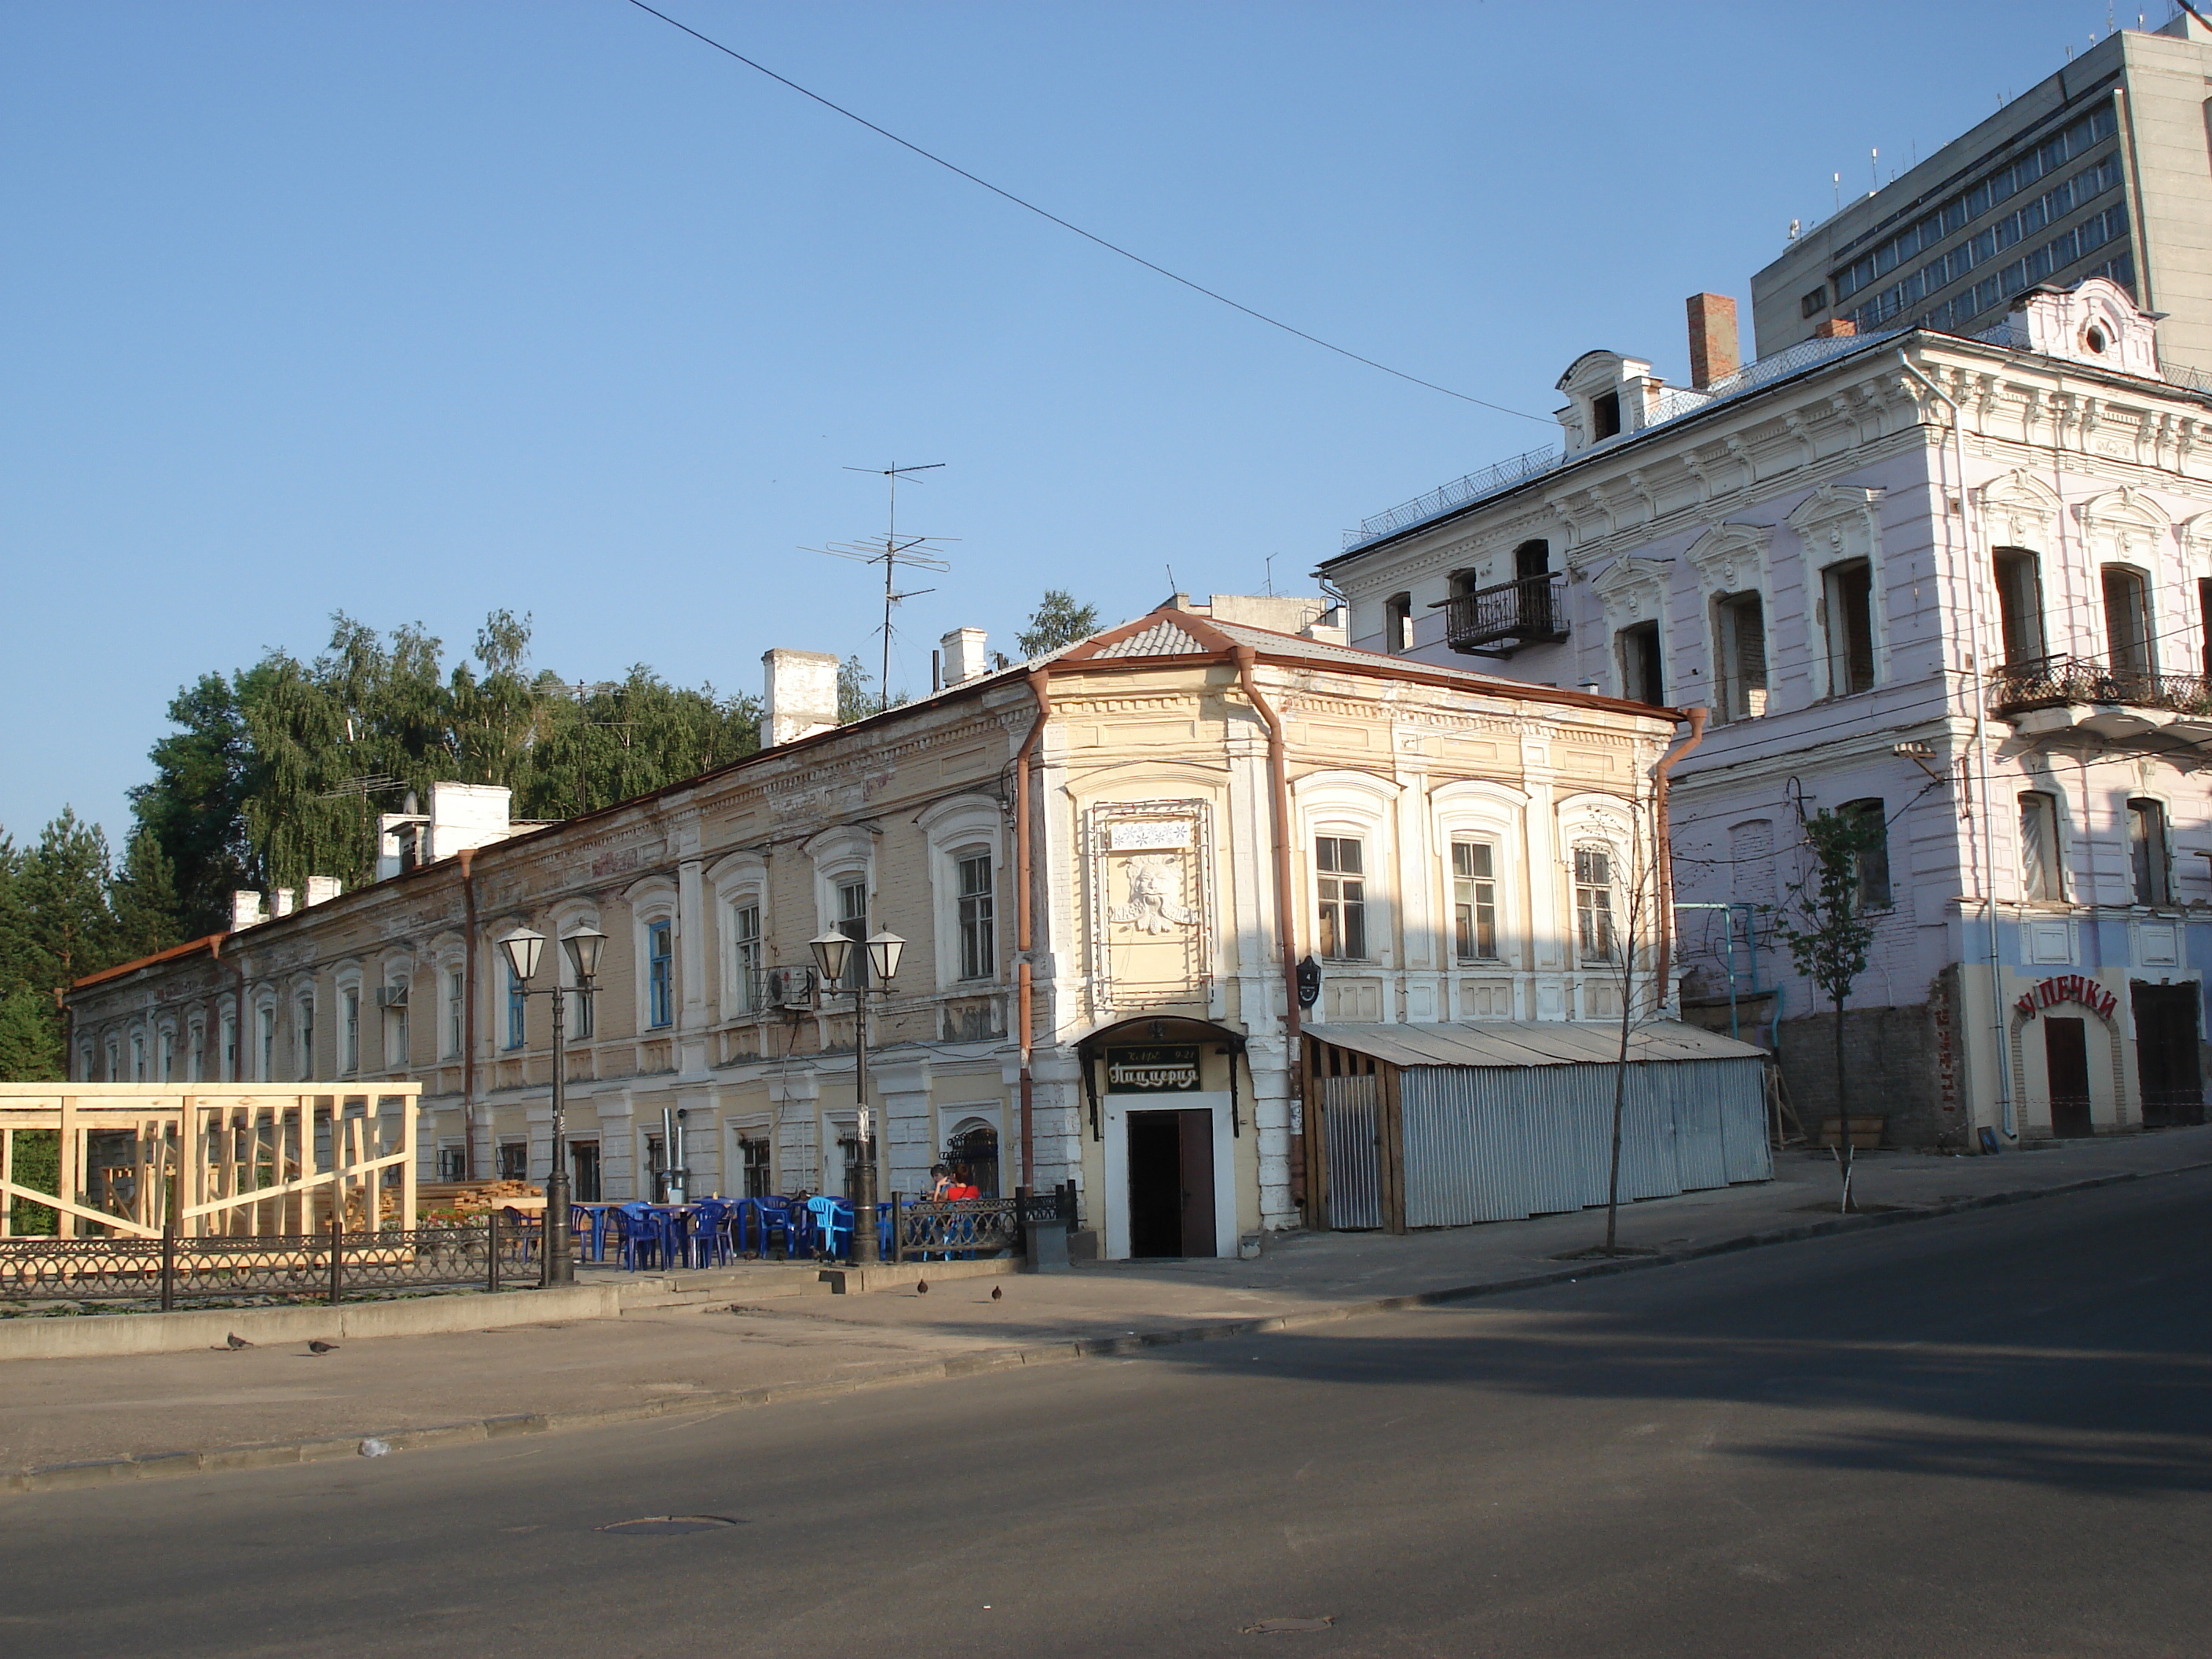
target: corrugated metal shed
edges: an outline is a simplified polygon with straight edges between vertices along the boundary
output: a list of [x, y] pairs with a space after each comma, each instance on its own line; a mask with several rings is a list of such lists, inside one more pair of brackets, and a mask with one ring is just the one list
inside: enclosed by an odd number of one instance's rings
[[[1605, 1202], [1609, 1182], [1613, 1101], [1617, 1082], [1624, 1085], [1620, 1196], [1633, 1200], [1770, 1178], [1763, 1049], [1671, 1021], [1647, 1026], [1632, 1034], [1628, 1073], [1620, 1079], [1619, 1026], [1522, 1022], [1453, 1024], [1322, 1025], [1306, 1028], [1319, 1056], [1336, 1049], [1332, 1068], [1378, 1067], [1381, 1076], [1324, 1075], [1312, 1097], [1321, 1115], [1328, 1225], [1449, 1226], [1568, 1211]], [[1381, 1210], [1373, 1194], [1378, 1180], [1362, 1149], [1371, 1141], [1382, 1160]], [[1350, 1112], [1354, 1092], [1363, 1103], [1378, 1095], [1385, 1109]]]
[[[1620, 1054], [1620, 1027], [1611, 1024], [1513, 1021], [1444, 1024], [1314, 1024], [1304, 1028], [1307, 1036], [1402, 1067], [1440, 1066], [1518, 1066], [1613, 1063]], [[1646, 1024], [1631, 1032], [1628, 1056], [1632, 1061], [1740, 1059], [1765, 1059], [1765, 1050], [1686, 1024], [1668, 1021]]]

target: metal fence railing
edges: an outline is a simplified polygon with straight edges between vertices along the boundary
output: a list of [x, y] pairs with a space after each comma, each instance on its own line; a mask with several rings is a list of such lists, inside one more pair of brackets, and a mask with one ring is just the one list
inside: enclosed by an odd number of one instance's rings
[[2186, 714], [2212, 714], [2212, 680], [2197, 674], [2164, 674], [2069, 656], [2053, 656], [2005, 665], [1993, 675], [1990, 689], [1990, 712], [2001, 715], [2033, 708], [2073, 702], [2152, 708]]
[[180, 1299], [207, 1300], [267, 1296], [313, 1296], [336, 1304], [347, 1294], [483, 1285], [489, 1291], [535, 1282], [540, 1272], [539, 1226], [494, 1217], [480, 1223], [422, 1230], [207, 1237], [0, 1238], [0, 1300], [159, 1300], [166, 1310]]
[[1455, 651], [1475, 651], [1509, 641], [1519, 645], [1559, 641], [1568, 637], [1566, 574], [1557, 572], [1527, 576], [1455, 596], [1446, 601], [1446, 641]]
[[922, 1260], [932, 1256], [977, 1255], [1022, 1252], [1024, 1223], [1073, 1222], [1076, 1217], [1075, 1188], [1070, 1182], [1042, 1194], [1018, 1188], [1015, 1197], [951, 1200], [894, 1201], [893, 1260]]

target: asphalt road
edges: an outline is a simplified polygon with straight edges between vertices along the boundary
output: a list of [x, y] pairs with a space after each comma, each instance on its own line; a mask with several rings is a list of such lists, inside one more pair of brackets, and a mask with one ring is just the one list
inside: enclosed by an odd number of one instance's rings
[[[0, 1653], [33, 1655], [655, 1656], [900, 1654], [1683, 1655], [2200, 1655], [2212, 1650], [2212, 1175], [2197, 1174], [1553, 1289], [1477, 1305], [696, 1419], [111, 1490], [0, 1497]], [[738, 1523], [683, 1534], [611, 1534], [603, 1525], [655, 1515], [718, 1515]], [[1326, 1628], [1247, 1635], [1262, 1620], [1326, 1618]]]

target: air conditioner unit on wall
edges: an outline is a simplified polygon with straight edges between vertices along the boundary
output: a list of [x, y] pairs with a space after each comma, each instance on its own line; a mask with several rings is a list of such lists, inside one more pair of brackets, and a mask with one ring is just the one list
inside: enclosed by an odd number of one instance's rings
[[769, 1006], [793, 1009], [811, 1009], [815, 1003], [816, 971], [809, 967], [770, 968], [766, 973], [766, 1001]]

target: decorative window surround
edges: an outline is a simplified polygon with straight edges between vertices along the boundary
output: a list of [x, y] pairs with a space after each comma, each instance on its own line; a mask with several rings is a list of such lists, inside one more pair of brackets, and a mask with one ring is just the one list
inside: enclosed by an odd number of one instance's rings
[[[1865, 486], [1824, 484], [1814, 489], [1784, 520], [1802, 543], [1804, 587], [1808, 599], [1820, 592], [1820, 575], [1833, 565], [1865, 559], [1870, 575], [1869, 621], [1872, 641], [1873, 684], [1876, 689], [1890, 682], [1887, 593], [1878, 509], [1886, 490]], [[1825, 647], [1826, 599], [1815, 599], [1816, 614], [1810, 665], [1816, 699], [1844, 694], [1833, 684], [1829, 653]]]

